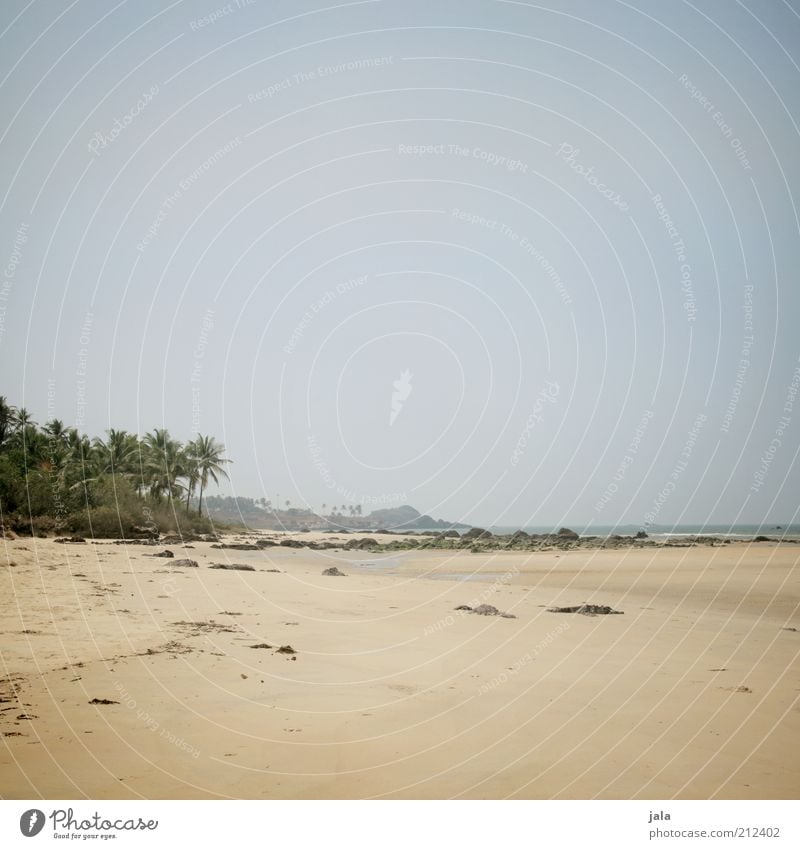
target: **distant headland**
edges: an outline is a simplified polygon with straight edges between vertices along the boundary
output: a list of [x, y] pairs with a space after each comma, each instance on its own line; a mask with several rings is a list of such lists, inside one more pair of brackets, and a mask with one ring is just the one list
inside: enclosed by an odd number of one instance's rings
[[307, 507], [291, 507], [289, 501], [284, 509], [274, 507], [270, 500], [244, 497], [209, 496], [206, 500], [205, 509], [213, 521], [228, 524], [241, 524], [253, 529], [274, 530], [307, 530], [312, 531], [345, 529], [410, 531], [423, 530], [468, 530], [470, 525], [438, 519], [421, 513], [411, 505], [377, 509], [364, 516], [361, 505], [324, 506], [320, 513]]

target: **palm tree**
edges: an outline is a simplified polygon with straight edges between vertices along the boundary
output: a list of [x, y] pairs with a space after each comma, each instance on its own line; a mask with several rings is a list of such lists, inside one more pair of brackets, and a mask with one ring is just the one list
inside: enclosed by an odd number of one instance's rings
[[42, 429], [44, 433], [51, 437], [54, 441], [65, 442], [67, 437], [67, 430], [62, 421], [55, 418], [46, 423]]
[[197, 461], [192, 452], [193, 443], [189, 443], [186, 447], [182, 464], [183, 470], [183, 475], [186, 480], [186, 490], [187, 494], [186, 509], [188, 514], [190, 507], [190, 500], [195, 491], [199, 478], [199, 470]]
[[146, 450], [144, 460], [144, 468], [149, 480], [151, 498], [159, 502], [165, 491], [170, 498], [178, 494], [179, 488], [177, 480], [183, 473], [181, 462], [183, 455], [181, 443], [171, 438], [166, 429], [156, 429], [151, 433], [147, 434], [143, 440]]
[[13, 434], [12, 440], [15, 445], [22, 450], [27, 465], [32, 467], [38, 464], [39, 462], [47, 459], [46, 440], [41, 431], [39, 431], [35, 424], [31, 423], [28, 418], [26, 424], [17, 427]]
[[94, 453], [98, 461], [99, 470], [101, 474], [117, 474], [132, 475], [135, 471], [139, 445], [136, 436], [123, 430], [112, 429], [106, 430], [107, 440], [98, 437], [93, 440]]
[[196, 464], [199, 486], [198, 516], [202, 514], [202, 503], [203, 491], [207, 487], [209, 478], [215, 483], [219, 483], [218, 475], [230, 478], [222, 465], [232, 462], [223, 457], [224, 446], [216, 441], [213, 437], [199, 435], [191, 444], [191, 456]]
[[7, 400], [4, 396], [0, 396], [0, 447], [4, 443], [11, 433], [14, 421], [15, 409], [7, 403]]
[[91, 452], [91, 442], [87, 436], [79, 433], [76, 428], [68, 428], [66, 439], [70, 462], [71, 463], [82, 467], [89, 457]]
[[24, 430], [29, 425], [36, 426], [36, 422], [33, 421], [31, 416], [25, 407], [21, 407], [19, 408], [12, 408], [11, 420], [14, 430], [17, 431]]

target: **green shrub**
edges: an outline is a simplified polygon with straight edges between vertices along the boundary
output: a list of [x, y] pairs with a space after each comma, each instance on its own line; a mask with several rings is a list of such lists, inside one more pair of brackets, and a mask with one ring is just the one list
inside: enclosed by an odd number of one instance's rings
[[122, 536], [128, 536], [134, 522], [131, 516], [108, 505], [103, 505], [91, 509], [88, 513], [88, 533], [94, 538], [118, 538]]
[[111, 507], [123, 514], [128, 514], [138, 516], [138, 523], [143, 522], [143, 503], [136, 493], [134, 486], [129, 480], [120, 475], [101, 475], [95, 480], [90, 482], [87, 487], [89, 502], [92, 507]]
[[176, 501], [171, 506], [168, 502], [151, 509], [152, 519], [162, 534], [169, 533], [187, 534], [192, 533], [212, 533], [214, 529], [211, 520], [205, 515], [198, 516], [194, 511], [186, 512], [183, 506]]
[[29, 532], [36, 537], [47, 537], [51, 535], [60, 533], [62, 524], [52, 517], [44, 515], [29, 517], [28, 524]]

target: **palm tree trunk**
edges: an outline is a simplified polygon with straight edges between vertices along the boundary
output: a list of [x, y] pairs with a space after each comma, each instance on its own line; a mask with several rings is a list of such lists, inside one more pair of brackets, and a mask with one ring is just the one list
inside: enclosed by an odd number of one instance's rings
[[198, 511], [198, 515], [202, 515], [201, 510], [202, 512], [202, 501], [203, 487], [203, 483], [201, 480], [200, 485], [199, 500]]
[[187, 485], [187, 500], [186, 509], [187, 513], [189, 512], [190, 502], [191, 491], [189, 487]]

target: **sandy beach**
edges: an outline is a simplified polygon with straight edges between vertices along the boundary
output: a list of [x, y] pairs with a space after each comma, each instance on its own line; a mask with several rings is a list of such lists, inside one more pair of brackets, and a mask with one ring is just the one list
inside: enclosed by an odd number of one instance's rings
[[[600, 551], [530, 552], [405, 551], [394, 554], [278, 548], [253, 551], [220, 550], [201, 542], [170, 547], [174, 560], [151, 556], [161, 548], [100, 542], [73, 545], [31, 538], [2, 541], [0, 560], [2, 667], [0, 690], [0, 794], [5, 798], [757, 798], [790, 799], [800, 795], [800, 546], [774, 543]], [[588, 616], [549, 612], [547, 608], [585, 603], [608, 605], [625, 615]], [[455, 607], [489, 603], [517, 618], [475, 615]], [[213, 563], [250, 565], [255, 571], [211, 569]], [[347, 577], [324, 576], [321, 571], [335, 564]], [[183, 557], [197, 561], [197, 568], [174, 565]]]

